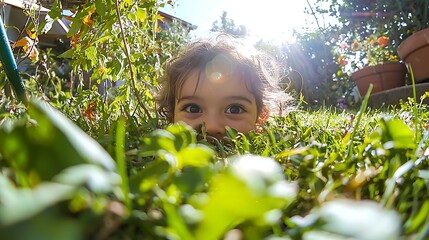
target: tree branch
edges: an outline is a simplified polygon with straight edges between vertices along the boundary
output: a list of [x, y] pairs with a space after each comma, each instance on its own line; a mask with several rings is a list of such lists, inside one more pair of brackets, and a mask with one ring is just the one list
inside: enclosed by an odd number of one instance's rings
[[119, 25], [123, 42], [127, 59], [128, 65], [130, 71], [130, 75], [133, 89], [135, 93], [137, 100], [139, 104], [143, 109], [145, 113], [148, 117], [149, 119], [153, 119], [150, 113], [146, 107], [143, 103], [140, 97], [139, 92], [137, 88], [137, 84], [135, 79], [130, 56], [129, 49], [124, 31], [121, 19], [121, 16], [119, 8], [119, 1], [117, 0], [115, 2], [115, 7]]

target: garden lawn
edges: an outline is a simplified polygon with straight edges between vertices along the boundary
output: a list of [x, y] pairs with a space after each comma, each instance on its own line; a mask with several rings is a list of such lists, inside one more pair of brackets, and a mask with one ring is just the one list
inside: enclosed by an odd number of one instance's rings
[[365, 109], [365, 101], [359, 112], [334, 109], [304, 110], [300, 109], [292, 110], [281, 116], [272, 118], [261, 131], [244, 135], [228, 128], [228, 135], [222, 142], [196, 133], [188, 126], [175, 124], [154, 130], [138, 130], [143, 133], [135, 145], [133, 136], [138, 133], [129, 125], [130, 119], [123, 117], [113, 123], [109, 142], [104, 136], [97, 141], [57, 110], [40, 100], [32, 100], [28, 108], [22, 108], [20, 116], [13, 115], [10, 101], [2, 103], [3, 113], [0, 122], [0, 237], [7, 239], [141, 239], [216, 239], [227, 237], [238, 239], [348, 239], [425, 239], [429, 236], [428, 159], [429, 151], [427, 106], [410, 101], [395, 109], [383, 110]]

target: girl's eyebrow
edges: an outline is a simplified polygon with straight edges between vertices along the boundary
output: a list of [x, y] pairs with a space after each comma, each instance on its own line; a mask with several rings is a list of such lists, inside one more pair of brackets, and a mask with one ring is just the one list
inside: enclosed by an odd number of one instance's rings
[[[229, 96], [225, 98], [229, 101], [244, 101], [250, 104], [253, 104], [252, 100], [247, 97], [243, 96]], [[181, 103], [180, 102], [185, 100], [196, 101], [202, 101], [203, 99], [203, 98], [196, 96], [181, 96], [177, 101], [177, 103]]]
[[232, 101], [236, 100], [248, 102], [249, 104], [253, 104], [252, 100], [247, 97], [243, 96], [231, 96], [227, 97], [228, 100], [232, 100]]
[[184, 100], [192, 100], [197, 101], [201, 100], [201, 98], [196, 96], [184, 96], [180, 97], [177, 101], [177, 103], [178, 103]]

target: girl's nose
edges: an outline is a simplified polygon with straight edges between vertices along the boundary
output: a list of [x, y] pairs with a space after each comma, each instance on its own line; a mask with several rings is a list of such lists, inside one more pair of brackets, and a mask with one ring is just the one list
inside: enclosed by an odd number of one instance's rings
[[207, 117], [205, 120], [205, 124], [206, 130], [207, 135], [220, 139], [225, 136], [226, 131], [225, 129], [225, 125], [219, 116], [212, 116], [211, 117]]

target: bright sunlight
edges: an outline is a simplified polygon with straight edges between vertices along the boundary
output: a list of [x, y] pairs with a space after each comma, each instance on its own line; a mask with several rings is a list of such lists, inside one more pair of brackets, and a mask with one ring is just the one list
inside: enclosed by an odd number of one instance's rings
[[167, 6], [161, 10], [165, 12], [189, 22], [198, 27], [193, 33], [197, 36], [203, 36], [209, 34], [214, 21], [219, 20], [223, 11], [227, 11], [227, 17], [235, 21], [236, 26], [243, 25], [246, 27], [250, 36], [256, 39], [262, 39], [275, 42], [294, 42], [293, 32], [302, 30], [309, 27], [315, 26], [313, 17], [303, 12], [307, 6], [307, 2], [303, 0], [277, 0], [257, 1], [237, 0], [233, 1], [227, 0], [211, 1], [183, 0], [174, 8]]

